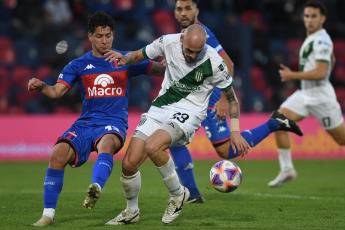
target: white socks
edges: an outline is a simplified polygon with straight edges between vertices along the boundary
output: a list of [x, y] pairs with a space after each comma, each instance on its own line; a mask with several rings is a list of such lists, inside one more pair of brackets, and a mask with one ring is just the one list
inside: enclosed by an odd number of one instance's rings
[[132, 213], [136, 210], [138, 209], [138, 196], [141, 186], [141, 178], [140, 171], [137, 172], [137, 173], [131, 176], [126, 176], [122, 175], [120, 178], [122, 185], [124, 194], [127, 200], [127, 206], [126, 210], [132, 212]]
[[291, 155], [291, 149], [278, 149], [279, 156], [279, 160], [281, 171], [285, 171], [294, 169], [294, 168]]
[[54, 220], [55, 210], [56, 209], [50, 208], [44, 208], [43, 213], [44, 216], [47, 216], [53, 220]]
[[169, 191], [170, 195], [175, 196], [182, 194], [183, 191], [182, 188], [181, 184], [180, 184], [178, 176], [175, 169], [174, 163], [171, 157], [169, 155], [169, 159], [168, 161], [164, 166], [158, 167], [157, 168], [163, 177], [163, 180], [165, 184]]

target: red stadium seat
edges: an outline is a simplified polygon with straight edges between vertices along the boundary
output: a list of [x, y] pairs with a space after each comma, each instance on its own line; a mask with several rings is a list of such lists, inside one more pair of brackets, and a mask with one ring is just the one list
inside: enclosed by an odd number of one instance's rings
[[288, 56], [289, 62], [289, 66], [291, 69], [296, 71], [299, 70], [299, 51], [303, 43], [303, 39], [293, 38], [286, 41], [286, 48]]
[[343, 87], [337, 87], [336, 89], [335, 87], [335, 92], [338, 100], [342, 109], [343, 113], [345, 110], [345, 88]]
[[0, 66], [11, 66], [15, 65], [16, 61], [16, 54], [15, 49], [11, 46], [0, 47]]
[[335, 79], [341, 82], [344, 82], [345, 84], [345, 66], [340, 66], [336, 67], [334, 71]]
[[335, 39], [333, 42], [333, 47], [334, 53], [338, 63], [342, 65], [345, 65], [345, 39]]
[[36, 77], [41, 80], [43, 80], [47, 78], [52, 76], [52, 72], [53, 72], [51, 67], [49, 66], [39, 66], [38, 68], [37, 66], [36, 73]]
[[257, 11], [253, 10], [246, 10], [248, 11], [244, 11], [240, 16], [242, 23], [246, 25], [249, 25], [261, 31], [265, 31], [267, 28], [263, 17], [261, 13]]
[[27, 89], [27, 85], [30, 78], [34, 77], [33, 73], [31, 68], [22, 66], [17, 66], [19, 67], [15, 67], [12, 71], [12, 85], [15, 86], [20, 87], [24, 89]]
[[272, 96], [273, 92], [272, 88], [268, 85], [263, 71], [261, 68], [255, 66], [251, 68], [250, 73], [250, 80], [252, 89], [263, 94], [266, 101], [266, 102], [270, 100]]
[[0, 36], [0, 47], [1, 49], [5, 47], [13, 47], [13, 42], [11, 38], [10, 37], [6, 37], [2, 36], [1, 38]]
[[9, 76], [9, 71], [5, 68], [0, 68], [0, 98], [4, 96], [6, 96], [7, 93], [10, 87]]
[[172, 12], [167, 10], [155, 10], [157, 11], [153, 12], [152, 19], [158, 31], [159, 35], [175, 33], [179, 32], [179, 28], [178, 27], [174, 16]]

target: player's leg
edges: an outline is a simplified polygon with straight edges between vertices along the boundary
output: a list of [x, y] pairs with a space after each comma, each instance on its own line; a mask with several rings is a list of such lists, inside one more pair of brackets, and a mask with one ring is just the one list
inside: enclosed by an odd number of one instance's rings
[[55, 210], [57, 203], [58, 198], [63, 186], [64, 172], [65, 166], [70, 163], [74, 162], [75, 158], [75, 153], [73, 148], [67, 143], [62, 142], [55, 145], [53, 149], [50, 157], [49, 166], [46, 172], [46, 176], [44, 184], [44, 208], [42, 218], [32, 225], [37, 226], [44, 226], [53, 224], [55, 214]]
[[139, 166], [147, 159], [147, 155], [144, 151], [144, 141], [140, 138], [144, 135], [140, 132], [136, 132], [133, 136], [131, 140], [122, 163], [122, 174], [120, 178], [124, 194], [126, 198], [127, 202], [127, 208], [123, 211], [113, 219], [107, 222], [106, 225], [122, 225], [127, 224], [134, 223], [139, 221], [140, 213], [138, 205], [138, 196], [141, 186], [141, 177], [139, 169]]
[[193, 162], [191, 155], [187, 147], [185, 146], [171, 146], [169, 149], [173, 158], [175, 163], [175, 167], [179, 177], [183, 185], [189, 189], [190, 193], [190, 197], [187, 202], [188, 203], [204, 203], [204, 200], [198, 189], [195, 178], [193, 170], [194, 165]]
[[313, 107], [311, 110], [313, 115], [325, 129], [339, 145], [345, 145], [345, 129], [343, 116], [340, 104], [336, 101], [334, 100], [321, 105], [317, 107]]
[[[277, 177], [273, 180], [268, 183], [268, 186], [273, 187], [281, 186], [286, 182], [295, 180], [297, 177], [297, 173], [294, 167], [291, 155], [291, 146], [290, 139], [286, 131], [278, 131], [274, 133], [279, 156], [280, 171]], [[300, 115], [285, 107], [281, 107], [279, 111], [282, 114], [287, 118], [296, 122], [301, 120], [305, 117]], [[302, 107], [301, 110], [303, 112]], [[307, 114], [307, 112], [304, 113]]]
[[145, 151], [156, 166], [158, 170], [161, 174], [163, 178], [164, 183], [169, 190], [170, 196], [166, 210], [162, 218], [162, 222], [167, 224], [171, 222], [177, 218], [180, 214], [182, 210], [183, 205], [188, 199], [190, 195], [188, 189], [180, 184], [178, 176], [172, 159], [166, 151], [172, 143], [177, 143], [180, 139], [184, 137], [184, 133], [177, 123], [173, 122], [173, 125], [164, 124], [161, 129], [156, 130], [145, 142]]
[[345, 145], [345, 127], [343, 122], [342, 124], [335, 128], [330, 130], [327, 130], [327, 131], [337, 143], [337, 144], [341, 145]]
[[114, 134], [110, 133], [104, 135], [100, 137], [98, 142], [96, 143], [98, 155], [97, 161], [95, 162], [92, 173], [92, 183], [88, 186], [87, 193], [86, 197], [84, 201], [84, 208], [92, 209], [99, 198], [102, 190], [112, 171], [113, 167], [113, 155], [120, 150], [123, 145], [122, 137]]
[[[303, 135], [302, 132], [299, 127], [294, 121], [287, 118], [282, 114], [281, 115], [278, 111], [274, 111], [271, 115], [269, 120], [263, 124], [255, 128], [241, 132], [242, 137], [248, 142], [251, 147], [255, 146], [267, 137], [270, 133], [275, 132], [279, 130], [283, 130], [287, 131], [292, 132], [298, 135]], [[229, 150], [229, 154], [228, 158], [230, 159], [238, 156], [238, 152], [235, 153], [231, 147]]]

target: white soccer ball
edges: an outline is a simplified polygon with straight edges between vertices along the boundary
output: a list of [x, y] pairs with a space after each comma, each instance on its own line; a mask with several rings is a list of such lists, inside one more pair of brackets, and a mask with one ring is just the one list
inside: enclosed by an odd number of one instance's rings
[[218, 161], [211, 169], [210, 174], [210, 181], [213, 187], [214, 188], [219, 191], [224, 193], [228, 193], [233, 191], [238, 188], [241, 183], [242, 179], [242, 173], [240, 168], [234, 163], [228, 160]]

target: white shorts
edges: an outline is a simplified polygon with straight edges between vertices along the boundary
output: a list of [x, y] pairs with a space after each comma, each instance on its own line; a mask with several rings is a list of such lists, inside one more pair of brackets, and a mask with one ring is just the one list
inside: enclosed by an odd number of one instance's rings
[[155, 131], [159, 129], [163, 129], [167, 131], [171, 135], [172, 141], [171, 146], [180, 146], [188, 144], [192, 139], [194, 137], [195, 131], [199, 129], [201, 125], [201, 120], [194, 115], [187, 111], [179, 109], [172, 110], [170, 109], [162, 108], [151, 106], [147, 113], [142, 114], [141, 121], [137, 127], [136, 126], [136, 131], [139, 131], [148, 136], [152, 135]]
[[330, 100], [326, 102], [323, 102], [319, 104], [307, 104], [304, 102], [302, 94], [300, 90], [297, 90], [282, 103], [281, 108], [286, 108], [299, 115], [304, 117], [308, 117], [309, 115], [313, 115], [319, 122], [324, 128], [326, 130], [334, 129], [343, 123], [343, 117], [340, 105], [339, 105], [338, 101], [334, 100]]

